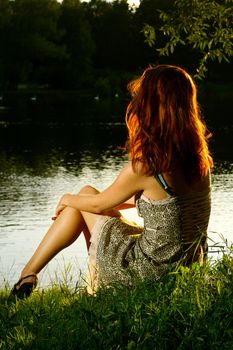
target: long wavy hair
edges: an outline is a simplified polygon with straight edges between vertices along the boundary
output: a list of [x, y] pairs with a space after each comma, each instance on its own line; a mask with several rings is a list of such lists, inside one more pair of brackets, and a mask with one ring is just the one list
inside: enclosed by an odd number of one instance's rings
[[214, 164], [208, 148], [208, 140], [211, 135], [207, 129], [204, 121], [202, 118], [197, 100], [197, 92], [196, 87], [190, 75], [183, 69], [179, 67], [171, 65], [159, 65], [157, 66], [149, 66], [139, 78], [133, 81], [128, 84], [128, 89], [132, 95], [132, 99], [128, 106], [126, 114], [126, 122], [129, 134], [128, 141], [128, 147], [131, 160], [134, 168], [137, 161], [141, 161], [147, 174], [152, 174], [154, 168], [158, 172], [171, 172], [178, 164], [182, 167], [187, 180], [189, 182], [206, 175]]

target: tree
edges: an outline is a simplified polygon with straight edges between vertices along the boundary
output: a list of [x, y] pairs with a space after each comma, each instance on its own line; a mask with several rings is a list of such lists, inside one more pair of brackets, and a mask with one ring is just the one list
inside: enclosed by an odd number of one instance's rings
[[158, 31], [163, 33], [167, 40], [166, 44], [162, 47], [157, 47], [158, 53], [162, 56], [170, 56], [179, 46], [184, 46], [188, 49], [192, 48], [192, 51], [199, 54], [199, 62], [196, 68], [196, 78], [205, 78], [210, 61], [217, 61], [220, 63], [223, 61], [229, 62], [233, 54], [233, 49], [232, 45], [233, 33], [232, 27], [233, 19], [233, 13], [232, 8], [233, 0], [224, 0], [220, 1], [208, 0], [176, 0], [174, 3], [174, 11], [160, 11], [160, 18], [163, 23], [159, 29], [149, 25], [144, 26], [144, 34], [149, 45], [154, 46], [157, 42], [156, 38]]
[[56, 0], [17, 0], [13, 1], [5, 1], [5, 13], [7, 10], [8, 18], [7, 24], [4, 24], [5, 31], [0, 30], [5, 39], [2, 43], [2, 50], [1, 54], [4, 65], [3, 69], [6, 74], [6, 80], [4, 84], [12, 88], [16, 88], [19, 83], [28, 83], [35, 82], [44, 84], [50, 83], [53, 79], [53, 73], [56, 65], [61, 63], [65, 59], [66, 55], [64, 47], [63, 48], [59, 41], [62, 33], [57, 30], [57, 22], [59, 15], [59, 5]]
[[63, 78], [65, 85], [71, 87], [79, 87], [77, 86], [88, 84], [88, 82], [92, 64], [92, 59], [94, 48], [94, 44], [91, 33], [91, 29], [89, 24], [85, 17], [85, 6], [78, 0], [63, 0], [61, 7], [61, 16], [59, 22], [59, 28], [61, 28], [64, 34], [63, 42], [65, 46], [68, 57], [64, 69], [65, 76]]
[[9, 65], [10, 67], [11, 49], [9, 45], [8, 45], [11, 23], [12, 13], [12, 9], [8, 0], [0, 0], [0, 88], [6, 88], [9, 74], [10, 72]]
[[92, 34], [95, 44], [94, 64], [96, 68], [104, 69], [103, 68], [123, 69], [129, 66], [130, 46], [131, 31], [130, 29], [132, 14], [128, 5], [127, 0], [116, 0], [110, 3], [103, 0], [91, 0], [87, 7], [87, 15], [92, 28]]
[[[139, 7], [136, 10], [134, 16], [134, 42], [133, 55], [136, 62], [136, 66], [145, 66], [149, 63], [156, 62], [159, 60], [159, 52], [155, 51], [153, 45], [147, 45], [149, 37], [147, 37], [145, 41], [145, 34], [149, 34], [154, 35], [156, 30], [156, 43], [158, 47], [162, 46], [164, 44], [164, 35], [159, 32], [159, 28], [163, 25], [163, 23], [160, 17], [160, 11], [167, 11], [173, 8], [174, 0], [141, 0]], [[149, 33], [146, 27], [153, 29], [153, 34], [151, 29]], [[144, 27], [144, 34], [142, 29]], [[145, 26], [146, 22], [147, 26]], [[150, 38], [153, 39], [153, 37]]]

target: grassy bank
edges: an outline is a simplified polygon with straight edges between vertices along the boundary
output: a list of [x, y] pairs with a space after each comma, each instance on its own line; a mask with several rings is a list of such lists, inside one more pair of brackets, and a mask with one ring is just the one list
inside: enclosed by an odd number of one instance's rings
[[182, 268], [178, 271], [165, 276], [158, 282], [154, 283], [150, 281], [138, 282], [131, 288], [120, 286], [100, 289], [96, 296], [90, 296], [83, 290], [78, 292], [66, 286], [55, 286], [48, 290], [36, 290], [28, 300], [10, 301], [8, 298], [9, 290], [2, 290], [0, 294], [0, 349], [7, 349], [94, 349], [222, 349], [233, 349], [233, 268], [232, 251], [220, 261], [200, 267], [197, 263], [190, 268]]

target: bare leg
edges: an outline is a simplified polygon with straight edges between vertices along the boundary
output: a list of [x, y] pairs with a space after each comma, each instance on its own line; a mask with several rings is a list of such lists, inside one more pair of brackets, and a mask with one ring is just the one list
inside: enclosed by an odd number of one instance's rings
[[59, 252], [63, 249], [67, 247], [75, 241], [79, 236], [82, 231], [86, 231], [85, 232], [88, 239], [90, 235], [80, 212], [72, 208], [67, 207], [57, 218], [51, 226], [33, 255], [24, 268], [22, 272], [21, 277], [31, 274], [35, 274], [39, 273], [46, 264]]
[[[33, 255], [22, 271], [21, 276], [22, 277], [33, 274], [39, 273], [46, 264], [59, 252], [74, 242], [79, 236], [81, 232], [83, 232], [86, 240], [87, 248], [89, 248], [90, 242], [90, 231], [94, 225], [99, 215], [85, 212], [81, 212], [73, 208], [67, 207], [62, 212], [51, 226]], [[79, 193], [98, 193], [98, 191], [90, 186], [85, 186]]]

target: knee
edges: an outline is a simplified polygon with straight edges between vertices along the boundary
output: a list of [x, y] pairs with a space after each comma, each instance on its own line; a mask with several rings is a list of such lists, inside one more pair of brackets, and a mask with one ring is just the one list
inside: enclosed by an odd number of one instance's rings
[[89, 185], [87, 185], [83, 187], [79, 192], [79, 194], [95, 194], [99, 193], [99, 191], [93, 187]]

